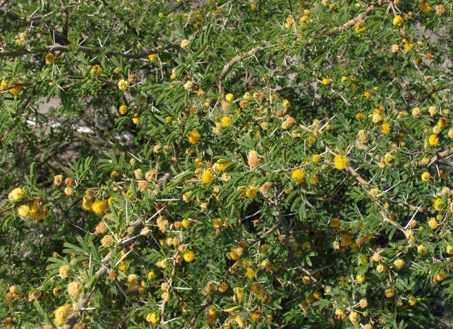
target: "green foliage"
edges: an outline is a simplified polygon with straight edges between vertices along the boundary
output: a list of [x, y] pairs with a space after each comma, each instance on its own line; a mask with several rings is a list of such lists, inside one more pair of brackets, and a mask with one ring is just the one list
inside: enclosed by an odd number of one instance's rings
[[452, 5], [436, 1], [284, 1], [97, 1], [63, 0], [46, 2], [6, 1], [0, 10], [2, 39], [0, 58], [0, 168], [1, 172], [0, 299], [0, 324], [26, 328], [86, 328], [252, 328], [435, 328], [452, 297], [453, 209], [451, 185], [452, 165], [451, 63]]

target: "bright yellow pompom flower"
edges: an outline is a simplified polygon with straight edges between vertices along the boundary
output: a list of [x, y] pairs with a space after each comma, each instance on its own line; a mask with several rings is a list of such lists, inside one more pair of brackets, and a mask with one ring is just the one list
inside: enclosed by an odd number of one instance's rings
[[96, 64], [92, 66], [90, 72], [91, 75], [97, 75], [98, 77], [102, 74], [103, 70], [101, 66], [97, 64]]
[[348, 159], [340, 155], [337, 155], [334, 159], [334, 165], [336, 169], [341, 170], [345, 169], [347, 167], [348, 163]]
[[251, 186], [247, 189], [246, 194], [246, 196], [251, 199], [255, 198], [257, 196], [258, 188], [253, 186]]
[[158, 313], [151, 313], [147, 315], [145, 319], [148, 322], [155, 324], [159, 322], [160, 321], [160, 317]]
[[55, 55], [52, 53], [47, 53], [45, 56], [45, 60], [46, 64], [53, 64], [55, 60]]
[[207, 170], [202, 173], [202, 183], [210, 183], [213, 179], [213, 175], [211, 170]]
[[329, 78], [325, 77], [322, 79], [322, 84], [324, 85], [328, 85], [332, 82], [331, 81]]
[[393, 20], [393, 25], [397, 26], [401, 26], [403, 22], [403, 20], [402, 16], [398, 15], [394, 17]]
[[129, 88], [129, 84], [127, 80], [121, 79], [118, 82], [118, 88], [123, 91], [125, 91]]
[[420, 10], [424, 13], [428, 13], [432, 11], [432, 7], [431, 6], [428, 2], [425, 2], [420, 4]]
[[440, 211], [444, 209], [445, 207], [445, 205], [443, 201], [441, 200], [443, 199], [438, 198], [434, 200], [433, 206], [436, 211]]
[[119, 113], [122, 115], [126, 114], [128, 110], [128, 106], [125, 105], [121, 105], [119, 108]]
[[421, 176], [422, 181], [425, 181], [426, 182], [430, 180], [431, 176], [429, 172], [424, 172]]
[[296, 184], [299, 184], [303, 182], [305, 177], [305, 173], [301, 169], [297, 169], [292, 173], [291, 178], [294, 179], [296, 182]]
[[9, 193], [8, 198], [11, 201], [17, 201], [24, 198], [25, 197], [25, 193], [23, 189], [19, 188], [15, 188]]
[[429, 136], [429, 144], [433, 146], [437, 145], [439, 141], [439, 137], [437, 135], [433, 134]]
[[194, 145], [200, 142], [201, 134], [197, 131], [193, 131], [189, 133], [188, 139], [189, 143], [194, 144]]
[[184, 260], [187, 262], [191, 262], [195, 259], [194, 258], [195, 255], [193, 251], [186, 251], [183, 255]]
[[221, 123], [223, 127], [226, 127], [232, 124], [232, 118], [228, 117], [229, 116], [225, 116], [221, 119]]
[[100, 214], [105, 212], [107, 208], [107, 204], [103, 201], [101, 200], [97, 200], [93, 202], [91, 208], [96, 214]]
[[381, 125], [381, 133], [385, 135], [389, 134], [391, 131], [391, 126], [387, 123], [385, 123]]

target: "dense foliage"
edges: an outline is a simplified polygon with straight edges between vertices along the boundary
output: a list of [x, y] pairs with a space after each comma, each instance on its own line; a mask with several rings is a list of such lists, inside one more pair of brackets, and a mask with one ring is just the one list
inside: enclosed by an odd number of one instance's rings
[[0, 238], [0, 325], [22, 328], [285, 328], [434, 328], [453, 297], [453, 209], [451, 185], [453, 145], [452, 112], [452, 4], [440, 0], [310, 1], [279, 0], [193, 1], [92, 0], [16, 1], [1, 1], [0, 104], [1, 233]]

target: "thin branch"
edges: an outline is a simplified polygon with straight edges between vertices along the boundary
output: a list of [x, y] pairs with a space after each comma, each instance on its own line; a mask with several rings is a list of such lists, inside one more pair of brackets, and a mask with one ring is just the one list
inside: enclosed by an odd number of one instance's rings
[[[75, 49], [85, 53], [92, 54], [100, 54], [103, 49], [101, 48], [92, 48], [84, 46], [76, 48], [72, 45], [68, 46], [58, 45], [49, 46], [32, 50], [28, 49], [10, 52], [0, 52], [0, 58], [5, 57], [17, 57], [30, 54], [46, 53], [50, 51], [57, 52], [55, 51], [65, 52], [69, 52]], [[142, 52], [136, 54], [130, 53], [122, 53], [114, 51], [109, 51], [104, 55], [109, 56], [118, 56], [130, 59], [136, 59], [147, 58], [149, 54], [155, 53], [161, 50], [177, 49], [179, 46], [175, 43], [170, 43], [165, 46], [158, 46], [150, 50]]]

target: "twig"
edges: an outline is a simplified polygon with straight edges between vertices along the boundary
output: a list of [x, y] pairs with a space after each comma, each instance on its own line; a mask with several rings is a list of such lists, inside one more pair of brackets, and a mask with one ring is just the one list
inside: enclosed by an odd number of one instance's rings
[[265, 47], [260, 46], [251, 50], [236, 56], [237, 57], [232, 58], [224, 67], [218, 79], [219, 83], [223, 80], [229, 71], [230, 71], [234, 64], [241, 61], [246, 58], [254, 55], [265, 48]]
[[[18, 51], [8, 52], [0, 52], [0, 58], [5, 57], [17, 57], [30, 54], [45, 53], [52, 51], [68, 52], [71, 51], [72, 46], [55, 45], [49, 46], [32, 50], [26, 49]], [[179, 46], [175, 43], [170, 43], [165, 46], [158, 46], [150, 50], [135, 54], [131, 53], [122, 53], [114, 51], [110, 51], [106, 52], [105, 56], [118, 56], [130, 59], [136, 59], [147, 58], [149, 54], [155, 53], [162, 49], [166, 50], [173, 49], [177, 49]], [[82, 52], [92, 54], [98, 54], [102, 52], [102, 48], [92, 48], [84, 46], [74, 48]]]

